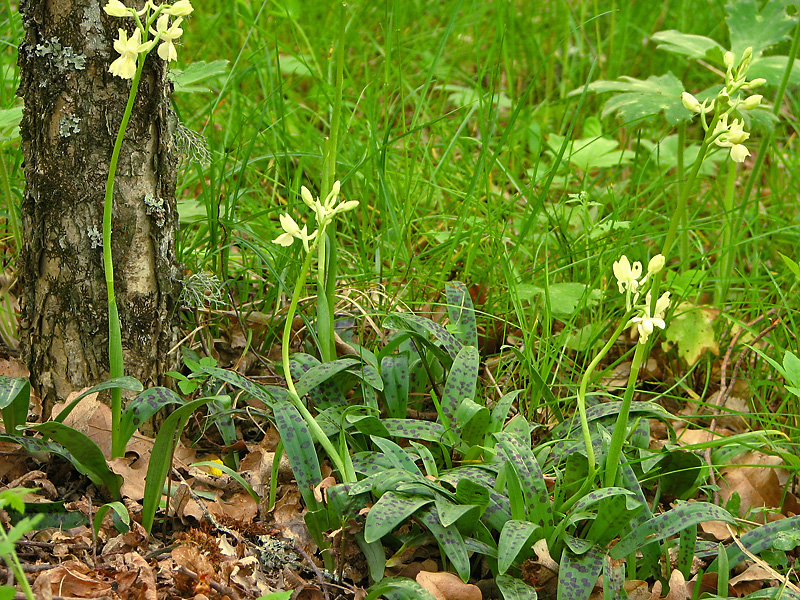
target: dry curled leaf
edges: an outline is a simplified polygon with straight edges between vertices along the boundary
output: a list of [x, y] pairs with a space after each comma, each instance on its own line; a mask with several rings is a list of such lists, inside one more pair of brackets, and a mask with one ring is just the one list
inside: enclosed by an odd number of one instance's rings
[[416, 581], [434, 596], [438, 600], [482, 600], [482, 594], [479, 588], [475, 585], [464, 583], [457, 575], [447, 572], [438, 572], [420, 571], [416, 577]]

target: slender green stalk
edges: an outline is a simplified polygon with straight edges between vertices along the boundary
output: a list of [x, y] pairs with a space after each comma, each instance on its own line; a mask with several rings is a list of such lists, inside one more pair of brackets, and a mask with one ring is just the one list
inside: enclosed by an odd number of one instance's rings
[[[787, 59], [787, 65], [773, 103], [773, 107], [772, 111], [775, 116], [779, 116], [781, 106], [795, 63], [796, 58], [800, 52], [800, 25], [798, 25]], [[774, 130], [771, 130], [769, 134], [763, 137], [755, 158], [754, 164], [742, 195], [742, 206], [744, 207], [748, 202], [754, 186], [759, 177], [765, 158], [767, 149], [771, 141]], [[754, 209], [755, 214], [758, 210], [758, 203], [756, 203]]]
[[297, 280], [287, 314], [282, 337], [282, 364], [290, 399], [302, 416], [312, 434], [324, 449], [335, 466], [339, 471], [344, 482], [356, 482], [356, 475], [349, 454], [342, 458], [330, 440], [317, 423], [313, 416], [300, 399], [293, 381], [290, 370], [289, 348], [290, 344], [292, 324], [311, 264], [316, 246], [320, 241], [325, 239], [325, 232], [322, 228], [307, 252]]
[[[684, 162], [685, 152], [685, 146], [686, 122], [684, 121], [679, 125], [678, 130], [677, 167], [677, 178], [676, 185], [679, 197], [681, 196], [684, 184], [685, 168]], [[689, 256], [689, 241], [688, 212], [684, 210], [682, 216], [682, 226], [680, 234], [680, 245], [679, 247], [681, 264], [686, 264]]]
[[[317, 327], [321, 356], [324, 363], [336, 360], [335, 335], [335, 293], [337, 281], [337, 260], [336, 233], [333, 228], [326, 237], [326, 243], [320, 243], [320, 252], [319, 273], [317, 279], [317, 296], [318, 300]], [[342, 3], [339, 8], [339, 28], [336, 42], [335, 61], [335, 86], [334, 90], [330, 133], [324, 144], [321, 197], [329, 193], [336, 178], [336, 163], [339, 143], [340, 123], [341, 122], [346, 13], [346, 4]]]
[[633, 356], [628, 382], [615, 425], [606, 460], [604, 484], [607, 488], [616, 484], [617, 472], [627, 430], [628, 419], [633, 396], [641, 366], [648, 354], [646, 343], [638, 343]]
[[723, 222], [722, 241], [720, 251], [720, 267], [716, 291], [715, 305], [720, 308], [725, 300], [736, 257], [733, 241], [735, 224], [738, 219], [734, 216], [734, 197], [737, 163], [729, 159], [723, 203]]
[[[12, 551], [4, 557], [14, 575], [17, 581], [19, 589], [25, 596], [27, 600], [35, 600], [35, 597], [16, 552]], [[3, 527], [0, 527], [0, 541], [8, 545], [14, 545], [9, 539]]]
[[[115, 176], [125, 134], [132, 112], [145, 60], [142, 56], [138, 61], [136, 72], [132, 81], [128, 99], [112, 153], [106, 185], [103, 218], [103, 259], [108, 301], [109, 337], [109, 363], [110, 379], [124, 376], [124, 366], [122, 349], [120, 320], [115, 296], [111, 233]], [[124, 441], [119, 434], [122, 403], [121, 389], [115, 387], [111, 390], [112, 402], [112, 458], [122, 456], [125, 450]]]
[[563, 503], [559, 509], [562, 513], [568, 511], [579, 499], [583, 497], [594, 483], [594, 478], [596, 471], [596, 460], [592, 443], [586, 410], [586, 393], [592, 373], [616, 342], [619, 336], [627, 325], [630, 314], [626, 314], [603, 347], [589, 364], [583, 374], [578, 392], [577, 402], [582, 432], [588, 464], [588, 471], [586, 479], [580, 489], [569, 499]]

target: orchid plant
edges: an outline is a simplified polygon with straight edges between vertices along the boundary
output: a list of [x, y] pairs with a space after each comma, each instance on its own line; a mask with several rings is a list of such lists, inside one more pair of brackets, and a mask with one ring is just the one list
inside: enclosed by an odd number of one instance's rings
[[337, 215], [353, 210], [360, 204], [358, 200], [340, 201], [340, 182], [336, 181], [324, 201], [314, 198], [311, 193], [304, 185], [301, 189], [302, 201], [315, 213], [317, 228], [309, 235], [307, 223], [300, 227], [290, 215], [285, 213], [280, 215], [279, 219], [283, 232], [272, 242], [284, 247], [289, 247], [297, 240], [301, 241], [305, 254], [305, 258], [298, 277], [287, 313], [282, 338], [282, 364], [290, 399], [303, 417], [313, 435], [325, 450], [345, 481], [355, 481], [356, 477], [350, 457], [346, 451], [339, 453], [300, 399], [290, 371], [289, 349], [293, 319], [310, 270], [315, 250], [318, 257], [317, 277], [318, 281], [318, 290], [324, 290], [324, 279], [323, 267], [326, 263], [326, 231]]
[[[110, 65], [109, 72], [118, 77], [132, 80], [127, 102], [112, 153], [106, 185], [103, 218], [103, 258], [108, 300], [109, 322], [109, 366], [111, 379], [124, 376], [120, 322], [114, 288], [114, 277], [111, 238], [111, 222], [115, 176], [125, 133], [132, 111], [147, 54], [158, 44], [157, 56], [168, 63], [178, 59], [175, 43], [184, 31], [180, 27], [184, 18], [194, 11], [189, 0], [185, 0], [157, 5], [148, 0], [140, 11], [126, 5], [120, 0], [109, 0], [103, 10], [111, 17], [134, 20], [135, 31], [129, 36], [125, 29], [119, 27], [118, 38], [114, 43], [114, 48], [119, 55]], [[125, 440], [119, 435], [122, 410], [121, 390], [116, 388], [112, 390], [112, 457], [121, 456], [124, 452]]]
[[[658, 329], [666, 329], [665, 317], [670, 304], [670, 291], [664, 291], [652, 305], [653, 290], [658, 288], [658, 277], [663, 271], [666, 261], [665, 256], [659, 253], [648, 261], [647, 271], [642, 278], [643, 266], [638, 260], [633, 263], [624, 255], [612, 265], [619, 293], [625, 295], [626, 314], [607, 342], [590, 363], [583, 375], [578, 392], [578, 408], [588, 465], [588, 474], [582, 487], [565, 503], [564, 510], [568, 510], [576, 502], [582, 498], [593, 484], [597, 468], [586, 409], [586, 393], [591, 375], [625, 329], [632, 327], [639, 334], [631, 365], [629, 377], [606, 458], [603, 483], [606, 487], [615, 486], [618, 469], [627, 430], [628, 420], [635, 387], [641, 366], [647, 358], [649, 338]], [[644, 303], [639, 302], [644, 292]]]

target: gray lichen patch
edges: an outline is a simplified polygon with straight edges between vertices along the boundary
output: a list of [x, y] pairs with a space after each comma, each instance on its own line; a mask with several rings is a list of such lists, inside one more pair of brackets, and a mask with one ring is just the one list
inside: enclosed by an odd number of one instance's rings
[[58, 38], [54, 36], [36, 46], [35, 54], [41, 58], [49, 58], [55, 67], [61, 72], [69, 70], [81, 70], [85, 69], [86, 56], [75, 52], [71, 46], [62, 46]]
[[97, 226], [91, 226], [87, 228], [87, 234], [90, 240], [92, 249], [98, 248], [102, 248], [103, 244], [102, 233], [98, 230]]
[[151, 193], [147, 193], [144, 198], [144, 201], [146, 209], [146, 214], [152, 217], [158, 227], [163, 227], [166, 221], [166, 215], [168, 210], [168, 206], [164, 200]]
[[71, 115], [65, 115], [60, 119], [59, 130], [60, 136], [66, 138], [73, 134], [77, 134], [81, 131], [80, 124], [80, 120], [78, 117]]

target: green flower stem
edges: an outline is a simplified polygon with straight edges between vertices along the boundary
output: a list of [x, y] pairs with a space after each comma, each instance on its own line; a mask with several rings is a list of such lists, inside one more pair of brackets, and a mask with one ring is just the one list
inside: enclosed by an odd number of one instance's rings
[[[319, 263], [320, 274], [317, 279], [318, 315], [317, 331], [320, 345], [320, 351], [323, 362], [330, 362], [336, 360], [335, 335], [335, 293], [337, 281], [337, 251], [335, 229], [331, 231], [320, 245], [321, 258], [325, 256], [325, 246], [327, 246], [327, 261], [321, 259]], [[325, 140], [323, 160], [321, 197], [330, 192], [335, 180], [337, 154], [338, 150], [342, 105], [343, 78], [346, 14], [346, 3], [341, 3], [339, 9], [339, 25], [336, 43], [335, 62], [335, 84], [329, 137]]]
[[607, 455], [604, 482], [605, 487], [615, 486], [619, 464], [627, 431], [627, 427], [631, 404], [640, 369], [647, 355], [647, 344], [639, 342], [636, 347], [632, 361], [628, 382], [620, 408]]
[[[713, 131], [720, 116], [715, 114], [715, 116], [710, 124], [688, 177], [686, 181], [682, 183], [679, 199], [672, 217], [667, 235], [662, 249], [661, 254], [668, 258], [676, 237], [678, 225], [684, 221], [689, 196], [693, 188], [703, 162], [714, 137]], [[654, 297], [658, 297], [658, 286], [654, 285], [653, 293]], [[660, 282], [660, 277], [657, 277], [656, 282]]]
[[[103, 219], [103, 260], [107, 290], [109, 322], [109, 361], [110, 379], [124, 376], [124, 368], [121, 337], [121, 329], [114, 289], [114, 276], [111, 237], [111, 229], [115, 176], [124, 137], [132, 112], [145, 60], [145, 56], [139, 56], [137, 69], [133, 79], [126, 106], [113, 149], [105, 191]], [[115, 388], [111, 390], [112, 402], [112, 458], [123, 456], [125, 442], [119, 434], [122, 405], [121, 389]]]
[[[772, 113], [778, 118], [782, 103], [790, 78], [797, 57], [800, 52], [800, 25], [798, 25], [793, 40], [787, 59], [787, 65], [773, 103]], [[760, 172], [764, 162], [768, 148], [771, 142], [775, 129], [771, 129], [768, 135], [763, 137], [758, 150], [756, 154], [754, 163], [742, 195], [742, 207], [744, 208], [747, 204], [753, 189], [760, 176]], [[754, 218], [757, 214], [758, 210], [758, 203], [755, 203], [753, 210]]]
[[311, 264], [317, 244], [325, 240], [325, 227], [322, 226], [317, 236], [306, 254], [293, 294], [287, 314], [282, 337], [282, 364], [290, 399], [302, 416], [312, 434], [320, 445], [324, 448], [334, 465], [339, 471], [344, 482], [356, 482], [356, 475], [349, 454], [342, 458], [331, 441], [322, 430], [310, 412], [303, 403], [298, 394], [291, 375], [289, 353], [292, 324]]
[[591, 376], [594, 370], [616, 342], [627, 325], [631, 313], [626, 313], [606, 343], [590, 363], [583, 374], [578, 392], [577, 402], [582, 432], [588, 464], [588, 471], [586, 479], [579, 490], [559, 507], [560, 512], [566, 512], [581, 498], [585, 495], [594, 482], [594, 478], [596, 471], [596, 462], [586, 410], [586, 393]]
[[730, 279], [732, 275], [736, 255], [733, 243], [735, 224], [738, 219], [734, 215], [734, 196], [737, 167], [736, 161], [729, 160], [725, 191], [723, 199], [723, 222], [722, 241], [720, 251], [720, 269], [716, 291], [715, 305], [721, 308], [727, 294]]
[[[685, 168], [684, 162], [685, 150], [685, 144], [686, 122], [684, 121], [678, 126], [677, 174], [677, 185], [678, 197], [681, 197], [684, 184]], [[679, 254], [681, 262], [685, 264], [689, 256], [689, 241], [688, 212], [684, 210], [682, 216], [682, 226], [680, 234]]]

